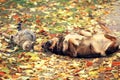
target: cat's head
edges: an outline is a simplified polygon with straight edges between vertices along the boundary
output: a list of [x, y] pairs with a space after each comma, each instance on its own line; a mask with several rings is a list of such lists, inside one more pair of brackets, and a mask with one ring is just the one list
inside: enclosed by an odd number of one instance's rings
[[34, 47], [34, 43], [36, 42], [30, 41], [25, 41], [22, 46], [23, 50], [28, 51], [35, 50], [33, 49]]

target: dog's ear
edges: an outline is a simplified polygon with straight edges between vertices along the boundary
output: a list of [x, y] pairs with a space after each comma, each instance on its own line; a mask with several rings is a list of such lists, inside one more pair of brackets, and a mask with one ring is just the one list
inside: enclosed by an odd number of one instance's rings
[[52, 40], [48, 40], [44, 45], [44, 48], [49, 49], [50, 45], [51, 46], [53, 42]]
[[49, 48], [52, 44], [52, 40], [48, 40], [48, 41], [42, 44], [42, 48], [46, 49], [50, 49]]

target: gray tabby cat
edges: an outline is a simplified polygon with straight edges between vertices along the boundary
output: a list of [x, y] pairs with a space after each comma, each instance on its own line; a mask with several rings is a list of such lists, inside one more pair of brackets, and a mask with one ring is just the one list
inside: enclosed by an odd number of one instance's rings
[[14, 43], [21, 47], [22, 47], [23, 50], [29, 51], [34, 49], [34, 45], [36, 38], [35, 34], [31, 31], [29, 30], [23, 30], [19, 31], [16, 35], [11, 36], [11, 38], [13, 42]]
[[[11, 39], [11, 43], [14, 44], [15, 44], [21, 47], [22, 49], [27, 51], [34, 50], [34, 45], [36, 40], [36, 36], [34, 32], [31, 31], [26, 29], [27, 30], [22, 30], [21, 27], [21, 23], [22, 23], [21, 21], [18, 25], [17, 30], [18, 28], [18, 32], [14, 35], [11, 35], [9, 38]], [[6, 35], [8, 34], [4, 33], [2, 34], [7, 37]]]

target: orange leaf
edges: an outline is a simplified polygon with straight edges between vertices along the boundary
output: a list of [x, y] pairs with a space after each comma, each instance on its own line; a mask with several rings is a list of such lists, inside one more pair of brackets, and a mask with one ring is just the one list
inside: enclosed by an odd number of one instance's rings
[[110, 13], [109, 11], [105, 11], [104, 14], [106, 15]]
[[18, 78], [19, 76], [15, 74], [11, 76], [13, 77], [11, 78]]
[[15, 19], [17, 22], [17, 23], [21, 21], [21, 17], [20, 19], [19, 15], [16, 14], [12, 16], [14, 20]]
[[0, 3], [2, 3], [6, 2], [6, 0], [0, 0]]
[[4, 76], [6, 73], [2, 71], [0, 72], [0, 76]]
[[43, 30], [38, 31], [41, 33], [45, 32], [45, 30], [41, 29]]
[[14, 19], [18, 19], [19, 17], [17, 14], [12, 16]]
[[24, 52], [20, 54], [18, 56], [19, 59], [25, 56], [25, 53]]
[[36, 21], [36, 23], [40, 24], [38, 23], [42, 22], [38, 19]]
[[78, 69], [74, 71], [76, 73], [80, 72], [80, 69]]
[[109, 71], [113, 69], [110, 67], [106, 67], [106, 71]]
[[6, 10], [6, 8], [5, 7], [1, 7], [2, 10]]
[[43, 30], [41, 30], [37, 33], [47, 36], [48, 34], [48, 32], [42, 29]]
[[91, 9], [96, 9], [96, 6], [92, 5], [94, 6], [90, 6]]
[[39, 80], [38, 76], [34, 76], [36, 77], [31, 77], [30, 80]]
[[23, 71], [22, 70], [20, 67], [17, 67], [17, 70], [19, 73]]
[[120, 62], [112, 62], [112, 65], [115, 66], [120, 66]]
[[93, 65], [93, 62], [89, 61], [88, 60], [86, 64], [88, 67]]
[[58, 34], [56, 34], [52, 33], [54, 34], [49, 34], [50, 38], [52, 38], [58, 36]]

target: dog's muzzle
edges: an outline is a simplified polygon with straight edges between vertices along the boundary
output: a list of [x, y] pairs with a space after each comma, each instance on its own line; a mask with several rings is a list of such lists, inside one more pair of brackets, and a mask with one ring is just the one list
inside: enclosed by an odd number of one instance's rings
[[49, 40], [45, 43], [43, 43], [42, 48], [46, 49], [44, 50], [50, 49], [48, 48], [52, 45], [52, 41], [50, 40]]

